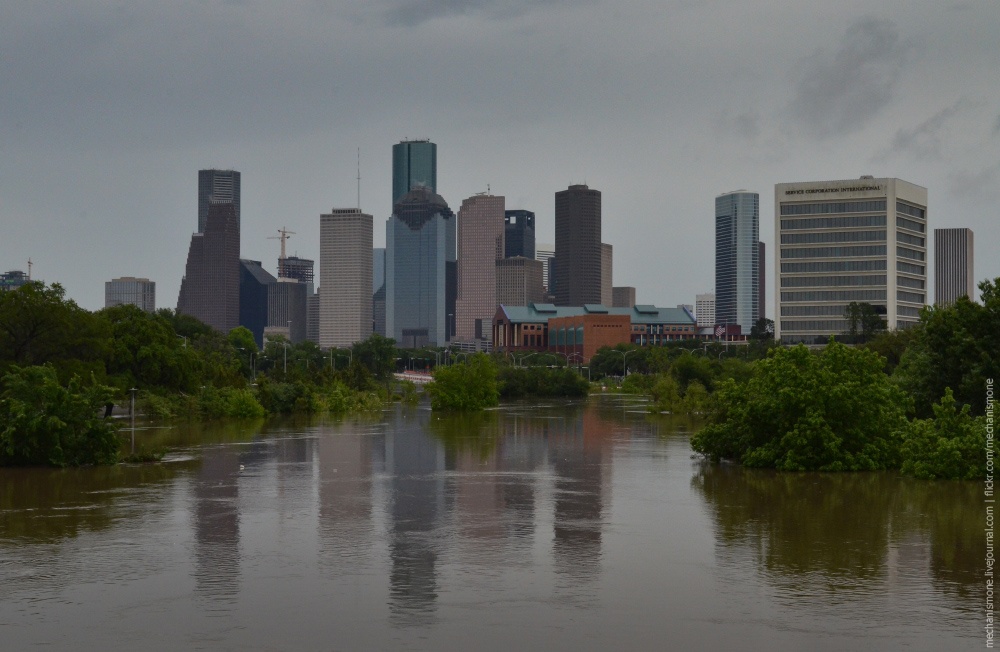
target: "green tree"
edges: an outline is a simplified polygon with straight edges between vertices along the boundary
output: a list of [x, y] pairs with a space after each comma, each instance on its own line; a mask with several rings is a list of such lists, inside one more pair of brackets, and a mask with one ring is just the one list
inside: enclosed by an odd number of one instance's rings
[[871, 303], [863, 302], [850, 302], [845, 310], [845, 318], [848, 322], [848, 330], [845, 335], [850, 343], [865, 343], [886, 329], [886, 322]]
[[390, 378], [395, 370], [396, 349], [394, 340], [377, 334], [373, 334], [366, 339], [355, 344], [352, 348], [353, 358], [366, 367], [371, 374], [377, 381], [382, 382]]
[[899, 467], [898, 433], [905, 427], [906, 396], [882, 371], [884, 360], [871, 351], [847, 347], [832, 340], [820, 354], [813, 354], [803, 345], [773, 351], [768, 359], [755, 363], [753, 376], [744, 384], [726, 380], [716, 393], [709, 412], [709, 424], [692, 439], [693, 448], [714, 460], [734, 459], [748, 466], [777, 468], [783, 470], [873, 470]]
[[0, 363], [22, 365], [37, 365], [51, 363], [67, 377], [73, 373], [102, 374], [108, 338], [108, 334], [93, 314], [79, 307], [75, 302], [66, 299], [64, 289], [58, 284], [47, 286], [40, 282], [31, 282], [12, 291], [0, 292]]
[[111, 343], [106, 368], [111, 380], [122, 391], [134, 386], [143, 389], [160, 389], [180, 391], [193, 391], [201, 384], [202, 362], [194, 347], [187, 348], [174, 331], [171, 320], [160, 314], [149, 314], [132, 305], [119, 305], [99, 311], [96, 316], [105, 323], [111, 335]]
[[894, 377], [915, 398], [917, 416], [928, 417], [934, 412], [932, 406], [944, 395], [946, 388], [951, 388], [957, 403], [971, 406], [972, 415], [984, 415], [986, 378], [997, 378], [1000, 373], [1000, 297], [1000, 277], [992, 281], [983, 281], [979, 286], [982, 296], [982, 304], [978, 304], [963, 296], [953, 305], [928, 307], [922, 311], [919, 324], [894, 373]]
[[933, 406], [934, 418], [925, 420], [913, 420], [905, 431], [902, 447], [902, 473], [925, 479], [981, 479], [986, 477], [986, 424], [984, 418], [975, 419], [970, 414], [970, 406], [964, 405], [958, 410], [952, 391], [948, 389], [939, 404]]
[[467, 358], [466, 362], [435, 368], [433, 375], [433, 381], [426, 386], [426, 391], [431, 397], [431, 406], [433, 410], [478, 410], [498, 405], [499, 397], [498, 371], [495, 362], [487, 355], [479, 353]]
[[54, 368], [50, 366], [14, 367], [3, 377], [4, 389], [0, 397], [0, 465], [35, 465], [74, 466], [86, 464], [110, 464], [117, 461], [120, 446], [113, 423], [99, 416], [114, 394], [113, 388], [95, 384], [86, 387], [76, 375], [64, 387], [59, 381]]

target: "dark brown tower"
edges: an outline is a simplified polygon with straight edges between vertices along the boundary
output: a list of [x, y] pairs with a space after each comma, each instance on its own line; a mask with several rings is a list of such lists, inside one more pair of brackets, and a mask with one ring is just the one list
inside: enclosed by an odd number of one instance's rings
[[185, 276], [182, 280], [177, 311], [197, 318], [225, 334], [239, 325], [240, 233], [239, 218], [235, 207], [232, 203], [210, 204], [203, 234], [196, 233], [192, 237], [186, 268]]
[[572, 185], [566, 190], [555, 193], [555, 301], [557, 305], [578, 306], [601, 303], [602, 259], [601, 228], [601, 191], [589, 189], [587, 185]]

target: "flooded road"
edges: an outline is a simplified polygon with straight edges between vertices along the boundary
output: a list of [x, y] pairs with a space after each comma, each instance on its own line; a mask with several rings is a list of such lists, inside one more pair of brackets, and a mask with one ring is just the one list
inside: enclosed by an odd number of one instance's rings
[[0, 640], [2, 649], [107, 650], [655, 650], [669, 649], [816, 650], [959, 650], [982, 646], [982, 506], [978, 483], [928, 483], [886, 474], [783, 474], [707, 465], [691, 454], [689, 421], [647, 416], [635, 397], [600, 396], [584, 402], [511, 405], [479, 415], [443, 417], [421, 408], [398, 407], [374, 417], [147, 430], [136, 435], [171, 451], [163, 464], [70, 470], [0, 469]]

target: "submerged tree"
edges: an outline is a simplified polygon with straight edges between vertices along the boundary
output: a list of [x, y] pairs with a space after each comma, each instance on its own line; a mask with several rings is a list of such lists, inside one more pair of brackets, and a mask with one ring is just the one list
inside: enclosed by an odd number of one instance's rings
[[898, 467], [898, 434], [905, 426], [906, 395], [883, 373], [884, 360], [871, 351], [853, 348], [831, 341], [821, 353], [813, 354], [804, 346], [774, 350], [768, 359], [756, 363], [752, 377], [744, 383], [726, 380], [716, 392], [709, 411], [709, 424], [692, 439], [694, 449], [715, 460], [732, 459], [749, 466], [778, 468], [784, 470], [872, 470]]
[[65, 387], [59, 382], [54, 368], [50, 366], [15, 367], [3, 377], [4, 390], [0, 397], [0, 465], [35, 465], [74, 466], [88, 464], [109, 464], [117, 461], [120, 446], [113, 423], [100, 416], [105, 405], [112, 401], [114, 388], [95, 384], [87, 386], [75, 375]]

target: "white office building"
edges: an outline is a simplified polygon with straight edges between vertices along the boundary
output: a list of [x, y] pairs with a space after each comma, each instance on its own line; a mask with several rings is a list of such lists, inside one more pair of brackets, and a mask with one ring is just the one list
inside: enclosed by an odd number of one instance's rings
[[786, 343], [824, 343], [832, 335], [840, 335], [849, 329], [844, 313], [850, 302], [869, 303], [885, 317], [888, 329], [904, 329], [917, 323], [920, 311], [927, 301], [927, 189], [903, 180], [865, 176], [859, 179], [776, 184], [775, 189], [775, 290], [778, 310], [775, 319], [775, 337]]

